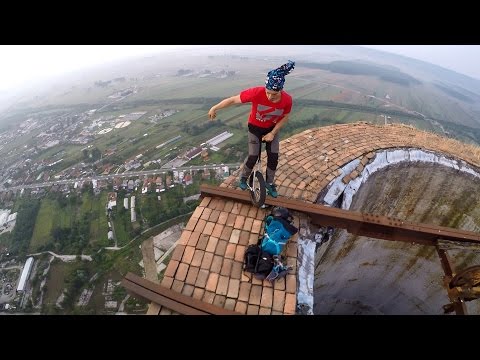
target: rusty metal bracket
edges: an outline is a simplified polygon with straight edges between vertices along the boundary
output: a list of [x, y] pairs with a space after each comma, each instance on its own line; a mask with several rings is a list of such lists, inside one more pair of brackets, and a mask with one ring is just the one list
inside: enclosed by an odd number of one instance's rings
[[[436, 246], [439, 239], [451, 241], [462, 244], [470, 244], [480, 247], [480, 237], [478, 233], [439, 226], [410, 222], [395, 218], [358, 212], [330, 207], [318, 204], [309, 203], [301, 200], [281, 197], [275, 198], [267, 197], [266, 204], [268, 205], [285, 207], [289, 209], [307, 214], [311, 218], [313, 223], [319, 225], [329, 225], [338, 228], [342, 228], [353, 234], [388, 240], [422, 244], [432, 246]], [[217, 196], [241, 202], [250, 203], [250, 197], [248, 193], [240, 190], [203, 184], [200, 186], [201, 196]]]

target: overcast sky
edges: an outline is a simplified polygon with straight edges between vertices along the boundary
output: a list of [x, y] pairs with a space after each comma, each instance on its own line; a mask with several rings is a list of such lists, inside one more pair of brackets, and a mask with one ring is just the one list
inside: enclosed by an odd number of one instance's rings
[[480, 45], [361, 45], [367, 47], [398, 54], [421, 60], [444, 67], [480, 80]]
[[[116, 59], [134, 56], [151, 54], [178, 48], [193, 47], [188, 45], [0, 45], [0, 92], [19, 86], [28, 86], [30, 82], [91, 66], [106, 63]], [[480, 79], [480, 45], [467, 46], [443, 45], [363, 45], [369, 47], [399, 54], [426, 61]]]
[[34, 81], [96, 65], [107, 63], [113, 60], [141, 55], [146, 55], [181, 47], [186, 47], [181, 45], [0, 45], [0, 90], [7, 90], [12, 87], [28, 85], [29, 82]]

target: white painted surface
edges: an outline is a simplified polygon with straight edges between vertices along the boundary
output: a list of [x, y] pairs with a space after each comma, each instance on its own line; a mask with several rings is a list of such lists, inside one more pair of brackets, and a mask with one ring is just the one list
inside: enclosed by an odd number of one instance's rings
[[331, 206], [343, 193], [344, 197], [342, 204], [342, 209], [349, 209], [353, 197], [363, 183], [365, 183], [372, 174], [379, 170], [391, 165], [409, 162], [416, 162], [436, 164], [452, 168], [461, 172], [470, 174], [480, 179], [480, 170], [475, 169], [462, 160], [458, 159], [448, 158], [444, 155], [419, 149], [390, 149], [388, 150], [378, 151], [375, 156], [358, 177], [347, 184], [347, 185], [342, 182], [343, 177], [351, 173], [356, 168], [360, 161], [356, 159], [347, 164], [340, 169], [341, 174], [331, 181], [328, 187], [329, 189], [323, 200], [326, 204]]

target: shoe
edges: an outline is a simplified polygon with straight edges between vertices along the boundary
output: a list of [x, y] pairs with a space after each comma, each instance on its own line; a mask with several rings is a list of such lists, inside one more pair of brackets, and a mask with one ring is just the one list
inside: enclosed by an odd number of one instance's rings
[[266, 185], [267, 193], [274, 198], [276, 198], [278, 196], [278, 192], [277, 192], [275, 184], [269, 184], [267, 183]]
[[247, 178], [243, 177], [240, 178], [239, 186], [241, 190], [246, 190], [248, 187], [247, 182]]

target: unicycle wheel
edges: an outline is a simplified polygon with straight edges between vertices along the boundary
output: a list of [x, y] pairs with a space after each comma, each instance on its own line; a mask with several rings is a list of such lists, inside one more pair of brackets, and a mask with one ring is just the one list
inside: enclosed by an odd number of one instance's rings
[[263, 207], [266, 197], [266, 190], [265, 181], [262, 174], [256, 170], [249, 178], [250, 194], [252, 202], [255, 206], [259, 207]]

